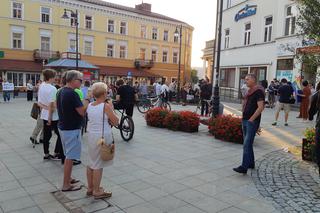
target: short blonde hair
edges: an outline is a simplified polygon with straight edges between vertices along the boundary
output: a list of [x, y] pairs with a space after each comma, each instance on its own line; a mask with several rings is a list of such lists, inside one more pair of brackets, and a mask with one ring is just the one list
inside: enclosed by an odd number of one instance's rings
[[96, 82], [98, 83], [94, 83], [92, 86], [92, 93], [95, 98], [99, 98], [107, 93], [108, 87], [105, 83], [101, 82]]

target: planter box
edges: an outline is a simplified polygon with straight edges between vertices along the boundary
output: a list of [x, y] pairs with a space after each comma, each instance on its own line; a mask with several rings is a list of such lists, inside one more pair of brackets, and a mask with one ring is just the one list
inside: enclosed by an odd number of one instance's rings
[[307, 140], [305, 139], [307, 138], [303, 138], [302, 141], [302, 160], [309, 161], [313, 161], [313, 155], [312, 146], [312, 142]]

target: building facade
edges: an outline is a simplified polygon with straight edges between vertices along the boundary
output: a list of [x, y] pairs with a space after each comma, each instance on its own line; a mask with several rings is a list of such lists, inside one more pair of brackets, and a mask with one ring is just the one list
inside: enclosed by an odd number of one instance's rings
[[[222, 30], [222, 40], [220, 80], [220, 87], [233, 88], [237, 97], [239, 90], [244, 83], [245, 74], [252, 73], [256, 74], [259, 81], [266, 80], [270, 83], [271, 80], [285, 78], [294, 83], [300, 84], [300, 80], [302, 75], [302, 67], [300, 62], [295, 59], [296, 49], [302, 46], [303, 36], [297, 34], [299, 31], [296, 26], [298, 11], [295, 1], [289, 0], [270, 0], [266, 1], [260, 0], [223, 0], [224, 4]], [[304, 79], [308, 79], [307, 75]]]
[[[152, 12], [150, 4], [142, 3], [134, 8], [113, 4], [99, 0], [2, 0], [0, 10], [0, 77], [9, 79], [17, 86], [23, 87], [29, 79], [35, 80], [39, 79], [43, 64], [58, 59], [63, 52], [75, 52], [76, 46], [75, 22], [77, 18], [79, 25], [78, 49], [82, 59], [100, 68], [98, 78], [111, 82], [120, 77], [131, 77], [135, 80], [147, 79], [153, 81], [159, 78], [164, 78], [168, 80], [177, 79], [179, 54], [181, 55], [181, 81], [186, 81], [190, 78], [192, 37], [193, 27], [181, 21]], [[179, 36], [175, 35], [176, 28], [182, 25], [182, 51], [179, 53]], [[61, 19], [65, 9], [78, 11], [78, 17], [68, 12], [69, 19]]]
[[205, 77], [209, 78], [210, 82], [212, 79], [212, 70], [213, 66], [212, 66], [214, 62], [214, 48], [215, 40], [209, 40], [211, 41], [206, 41], [206, 45], [204, 49], [202, 50], [203, 52], [203, 58], [202, 56], [203, 64], [203, 70], [205, 70]]

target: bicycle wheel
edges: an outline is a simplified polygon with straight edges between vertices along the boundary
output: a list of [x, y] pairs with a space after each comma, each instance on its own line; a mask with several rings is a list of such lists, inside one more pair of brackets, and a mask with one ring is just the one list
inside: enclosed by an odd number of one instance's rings
[[161, 108], [163, 109], [167, 109], [165, 110], [171, 111], [171, 106], [169, 102], [164, 102], [161, 104]]
[[131, 117], [129, 116], [124, 116], [120, 123], [120, 133], [123, 140], [128, 142], [128, 141], [132, 139], [134, 132], [134, 123]]
[[146, 101], [141, 101], [137, 103], [137, 108], [140, 113], [146, 113], [151, 107], [151, 105]]

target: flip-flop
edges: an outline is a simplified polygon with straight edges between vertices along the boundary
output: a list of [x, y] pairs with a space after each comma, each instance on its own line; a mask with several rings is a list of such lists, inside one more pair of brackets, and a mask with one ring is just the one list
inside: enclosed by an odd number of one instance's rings
[[112, 196], [112, 192], [103, 192], [102, 194], [98, 195], [93, 195], [94, 197], [94, 199], [99, 199], [110, 198]]
[[81, 190], [82, 186], [71, 186], [67, 189], [63, 189], [60, 191], [65, 192], [76, 191]]
[[76, 179], [71, 179], [70, 184], [74, 184], [80, 182], [80, 180]]

